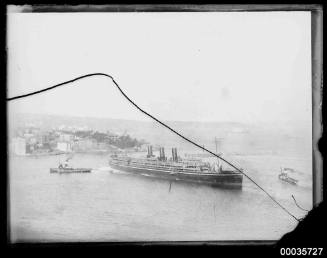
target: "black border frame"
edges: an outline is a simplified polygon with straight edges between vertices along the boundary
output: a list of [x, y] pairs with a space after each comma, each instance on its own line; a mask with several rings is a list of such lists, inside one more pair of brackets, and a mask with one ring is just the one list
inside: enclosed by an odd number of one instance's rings
[[[141, 4], [133, 5], [129, 4], [91, 5], [47, 5], [43, 4], [33, 5], [27, 5], [21, 6], [22, 8], [16, 12], [36, 13], [51, 12], [244, 12], [289, 11], [311, 11], [311, 29], [312, 83], [312, 137], [313, 179], [313, 203], [315, 207], [324, 199], [322, 158], [318, 146], [318, 142], [322, 135], [322, 121], [323, 123], [322, 100], [323, 56], [323, 12], [324, 6], [321, 4], [217, 4], [160, 4], [156, 5], [152, 4]], [[9, 216], [9, 211], [4, 215], [5, 227], [7, 233], [6, 244], [12, 247], [19, 247], [24, 249], [31, 247], [74, 247], [82, 245], [88, 248], [113, 246], [118, 247], [129, 245], [130, 246], [203, 246], [209, 247], [216, 246], [224, 247], [230, 249], [234, 246], [243, 247], [247, 246], [258, 247], [271, 248], [278, 242], [274, 240], [250, 241], [197, 241], [187, 242], [183, 241], [173, 242], [114, 242], [100, 243], [96, 242], [86, 243], [25, 243], [10, 243]], [[6, 174], [4, 180], [6, 183], [6, 195], [9, 194], [9, 188], [8, 175]], [[4, 107], [4, 115], [6, 118], [6, 101]], [[2, 75], [6, 82], [6, 70]], [[5, 136], [3, 140], [7, 143], [6, 134], [2, 134]], [[6, 15], [3, 20], [6, 26]], [[5, 53], [4, 58], [6, 64], [7, 58]], [[6, 171], [8, 171], [8, 164], [6, 164]], [[3, 199], [7, 202], [7, 196]], [[3, 44], [6, 45], [6, 39]]]

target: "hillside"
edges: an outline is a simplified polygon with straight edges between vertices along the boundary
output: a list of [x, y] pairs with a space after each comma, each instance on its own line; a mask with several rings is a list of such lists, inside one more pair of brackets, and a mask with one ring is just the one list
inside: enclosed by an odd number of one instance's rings
[[[259, 154], [266, 153], [282, 153], [283, 151], [292, 152], [304, 151], [307, 154], [311, 147], [311, 128], [301, 128], [294, 126], [271, 126], [267, 124], [255, 125], [251, 125], [233, 122], [195, 122], [173, 121], [163, 121], [168, 125], [197, 143], [215, 151], [215, 145], [214, 141], [215, 137], [220, 139], [218, 148], [221, 151], [240, 154], [249, 153]], [[106, 118], [74, 117], [52, 115], [30, 114], [20, 114], [22, 113], [9, 116], [11, 128], [30, 123], [34, 124], [45, 130], [62, 125], [83, 127], [81, 126], [86, 126], [91, 129], [101, 131], [108, 131], [120, 134], [126, 133], [138, 139], [143, 139], [152, 144], [156, 144], [168, 147], [174, 146], [180, 148], [189, 149], [193, 151], [199, 151], [198, 149], [156, 122], [149, 120], [145, 121], [127, 120]]]

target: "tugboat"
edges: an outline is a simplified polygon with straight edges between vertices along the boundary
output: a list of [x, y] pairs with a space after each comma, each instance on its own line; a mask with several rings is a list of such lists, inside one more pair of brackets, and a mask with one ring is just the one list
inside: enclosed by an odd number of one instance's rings
[[294, 169], [288, 168], [281, 168], [281, 172], [278, 177], [281, 180], [289, 183], [295, 185], [298, 183], [298, 180], [294, 178], [290, 177], [288, 173], [291, 172], [289, 173], [294, 173], [295, 171]]
[[67, 158], [63, 166], [62, 162], [61, 164], [60, 162], [58, 168], [50, 168], [50, 173], [60, 173], [58, 174], [65, 173], [90, 173], [92, 169], [90, 168], [76, 168], [70, 167], [68, 162], [69, 160], [69, 158]]

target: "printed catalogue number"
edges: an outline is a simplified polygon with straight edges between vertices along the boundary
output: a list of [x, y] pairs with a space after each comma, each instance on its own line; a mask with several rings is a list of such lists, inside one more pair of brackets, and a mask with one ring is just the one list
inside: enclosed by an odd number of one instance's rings
[[287, 256], [296, 255], [304, 255], [302, 256], [311, 255], [322, 255], [323, 248], [280, 248], [280, 254], [283, 255]]

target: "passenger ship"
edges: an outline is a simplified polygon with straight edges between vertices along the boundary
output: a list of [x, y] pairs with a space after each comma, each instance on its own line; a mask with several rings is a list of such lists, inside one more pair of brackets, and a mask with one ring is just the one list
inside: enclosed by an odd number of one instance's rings
[[188, 159], [181, 159], [177, 154], [177, 149], [172, 147], [172, 156], [168, 161], [163, 148], [159, 148], [160, 154], [159, 158], [154, 156], [152, 150], [152, 146], [148, 146], [148, 152], [146, 157], [142, 158], [131, 157], [126, 155], [122, 155], [115, 154], [110, 156], [109, 163], [110, 167], [122, 171], [145, 176], [164, 179], [172, 181], [181, 181], [209, 185], [217, 187], [232, 188], [242, 189], [243, 174], [237, 171], [222, 169], [222, 166], [218, 162], [210, 164], [209, 162], [203, 162], [202, 160]]

